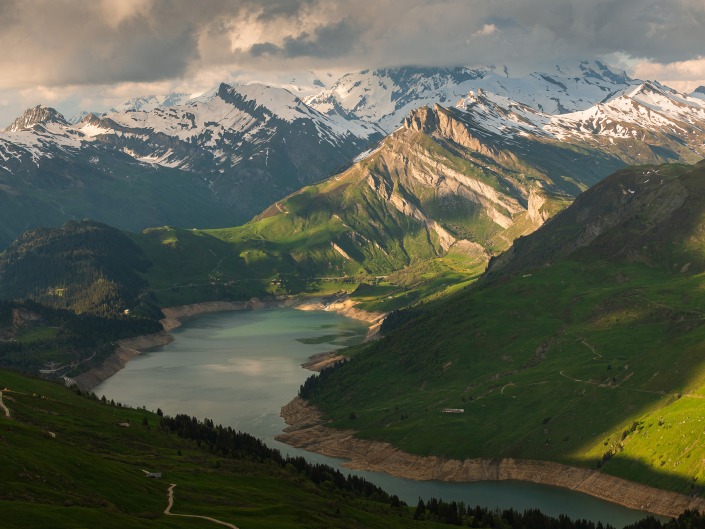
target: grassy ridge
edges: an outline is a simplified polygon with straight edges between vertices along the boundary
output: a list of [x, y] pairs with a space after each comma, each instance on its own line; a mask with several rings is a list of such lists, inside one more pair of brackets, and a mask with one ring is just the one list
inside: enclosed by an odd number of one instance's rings
[[[0, 417], [0, 443], [3, 453], [0, 474], [4, 485], [0, 493], [4, 528], [58, 527], [200, 527], [206, 522], [162, 515], [166, 506], [168, 483], [176, 483], [174, 513], [207, 515], [233, 523], [242, 528], [275, 527], [289, 528], [322, 526], [347, 527], [406, 527], [411, 519], [411, 509], [360, 498], [326, 485], [317, 485], [291, 467], [283, 468], [271, 462], [224, 458], [199, 447], [196, 442], [178, 437], [159, 428], [159, 416], [148, 411], [109, 405], [55, 385], [0, 370], [0, 385], [3, 389], [3, 401], [11, 411], [11, 418]], [[141, 470], [164, 472], [161, 480], [147, 479]], [[438, 527], [429, 521], [419, 527]], [[129, 421], [130, 427], [118, 426]]]
[[[473, 527], [593, 529], [604, 526], [583, 520], [571, 521], [568, 517], [550, 518], [533, 509], [522, 514], [510, 509], [502, 512], [455, 501], [449, 503], [433, 498], [408, 507], [362, 478], [347, 478], [328, 466], [307, 464], [301, 457], [287, 460], [251, 436], [185, 416], [165, 418], [144, 409], [126, 408], [52, 384], [0, 370], [3, 403], [10, 409], [11, 417], [0, 416], [0, 464], [2, 526], [10, 529], [98, 527], [104, 528], [205, 527], [213, 524], [202, 520], [164, 515], [169, 484], [175, 483], [173, 513], [212, 517], [243, 529], [332, 527], [341, 528], [437, 528], [460, 524]], [[671, 521], [669, 528], [693, 527], [702, 517], [687, 512], [677, 523]], [[630, 527], [658, 528], [665, 526], [655, 519], [646, 519]], [[162, 479], [146, 479], [144, 471], [162, 472]]]
[[[388, 441], [409, 452], [454, 457], [514, 457], [552, 460], [604, 469], [608, 473], [680, 492], [699, 491], [705, 476], [705, 449], [698, 441], [705, 417], [701, 403], [705, 393], [705, 305], [702, 258], [703, 179], [704, 165], [663, 168], [663, 184], [657, 183], [660, 201], [653, 201], [652, 187], [635, 188], [649, 169], [637, 169], [614, 177], [516, 246], [513, 253], [490, 264], [490, 273], [480, 284], [395, 320], [413, 319], [383, 340], [351, 350], [352, 360], [310, 386], [306, 396], [324, 409], [337, 427], [357, 429], [361, 437]], [[602, 216], [578, 219], [593, 208], [610, 208], [607, 197], [613, 197], [613, 219], [605, 209]], [[463, 414], [443, 413], [444, 407], [465, 409]], [[681, 187], [688, 192], [667, 206]], [[601, 233], [595, 232], [593, 221], [601, 223]], [[672, 172], [670, 186], [666, 169]]]

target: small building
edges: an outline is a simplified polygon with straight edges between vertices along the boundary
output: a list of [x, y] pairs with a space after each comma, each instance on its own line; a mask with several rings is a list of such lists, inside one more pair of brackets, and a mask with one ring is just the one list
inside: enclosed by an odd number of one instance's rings
[[160, 472], [153, 472], [151, 473], [147, 473], [146, 476], [147, 478], [156, 479], [161, 479], [162, 475], [162, 473]]

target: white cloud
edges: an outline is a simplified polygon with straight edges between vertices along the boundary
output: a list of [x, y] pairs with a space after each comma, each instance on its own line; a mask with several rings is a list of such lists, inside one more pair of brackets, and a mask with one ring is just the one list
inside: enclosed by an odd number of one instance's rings
[[17, 102], [0, 108], [0, 123], [25, 110], [20, 106], [33, 99], [26, 91], [52, 95], [59, 105], [63, 93], [67, 102], [102, 99], [96, 94], [125, 93], [153, 85], [171, 91], [200, 91], [243, 71], [262, 72], [262, 77], [298, 70], [347, 70], [402, 65], [507, 65], [515, 74], [538, 70], [560, 63], [596, 58], [621, 57], [623, 63], [632, 64], [638, 58], [637, 76], [667, 81], [677, 87], [694, 84], [705, 77], [702, 73], [702, 37], [705, 24], [705, 3], [700, 0], [460, 0], [210, 0], [198, 3], [188, 0], [0, 0], [0, 88], [4, 100]]
[[639, 78], [644, 79], [656, 79], [678, 90], [685, 92], [690, 92], [700, 86], [705, 86], [705, 57], [684, 61], [678, 61], [666, 64], [648, 61], [641, 61], [634, 65], [634, 75]]
[[494, 24], [484, 24], [481, 29], [473, 33], [472, 37], [483, 37], [493, 35], [497, 33], [499, 28]]

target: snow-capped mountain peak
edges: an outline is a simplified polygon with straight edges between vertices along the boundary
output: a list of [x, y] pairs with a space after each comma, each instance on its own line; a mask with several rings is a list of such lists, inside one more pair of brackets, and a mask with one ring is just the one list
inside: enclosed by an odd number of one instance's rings
[[585, 61], [573, 67], [559, 66], [552, 72], [538, 72], [522, 77], [510, 77], [507, 68], [486, 67], [424, 68], [407, 67], [362, 71], [344, 76], [331, 88], [305, 100], [307, 104], [328, 115], [353, 116], [378, 124], [389, 133], [398, 127], [411, 110], [436, 103], [447, 106], [454, 105], [471, 91], [482, 89], [528, 106], [546, 114], [562, 114], [587, 109], [599, 101], [606, 100], [626, 88], [638, 82], [629, 78], [625, 72], [613, 70], [599, 61]]
[[680, 93], [655, 81], [647, 81], [632, 89], [625, 90], [623, 94], [614, 98], [608, 103], [614, 106], [622, 97], [635, 102], [651, 110], [673, 118], [689, 121], [694, 114], [705, 119], [705, 103], [701, 99]]
[[228, 103], [239, 104], [243, 103], [247, 106], [253, 108], [261, 107], [269, 111], [272, 115], [289, 122], [311, 115], [311, 109], [304, 104], [302, 100], [293, 94], [289, 90], [258, 83], [254, 83], [239, 85], [230, 85], [223, 83], [219, 86], [217, 97]]
[[701, 99], [705, 99], [705, 86], [700, 86], [694, 90], [690, 95], [692, 97]]
[[54, 123], [62, 125], [68, 125], [68, 123], [62, 114], [50, 107], [44, 107], [38, 104], [36, 107], [28, 109], [10, 125], [5, 130], [5, 132], [18, 132], [32, 129], [37, 125], [41, 125], [49, 123]]
[[164, 95], [152, 95], [132, 98], [117, 106], [110, 109], [107, 113], [138, 111], [150, 111], [162, 107], [170, 107], [180, 105], [186, 103], [190, 98], [190, 94], [180, 93], [172, 93]]

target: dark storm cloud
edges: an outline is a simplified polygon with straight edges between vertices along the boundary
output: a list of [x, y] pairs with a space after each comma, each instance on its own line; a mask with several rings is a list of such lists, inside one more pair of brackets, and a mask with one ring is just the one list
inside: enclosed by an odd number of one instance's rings
[[351, 47], [357, 42], [362, 33], [361, 28], [345, 19], [337, 23], [315, 29], [313, 36], [306, 32], [294, 37], [289, 36], [285, 37], [281, 46], [269, 42], [254, 44], [248, 52], [255, 57], [264, 55], [288, 58], [307, 57], [332, 58], [344, 56], [351, 52]]
[[210, 0], [198, 3], [188, 0], [0, 0], [0, 88], [118, 83], [122, 81], [152, 81], [192, 77], [209, 68], [233, 69], [346, 68], [406, 64], [504, 64], [540, 68], [548, 64], [617, 53], [661, 63], [692, 60], [704, 56], [705, 2], [696, 0]]
[[0, 0], [0, 49], [4, 50], [0, 58], [0, 86], [24, 87], [39, 84], [54, 86], [73, 84], [99, 84], [126, 81], [151, 81], [182, 76], [202, 63], [209, 64], [213, 60], [200, 51], [204, 35], [223, 35], [224, 54], [234, 56], [228, 49], [227, 35], [236, 21], [254, 18], [266, 23], [279, 19], [295, 19], [304, 10], [315, 4], [315, 0], [210, 0], [198, 4], [189, 0], [32, 0]]
[[512, 33], [543, 33], [555, 42], [565, 46], [564, 50], [570, 53], [583, 49], [597, 53], [622, 52], [634, 57], [645, 57], [664, 62], [688, 59], [700, 56], [705, 52], [703, 34], [705, 27], [705, 3], [695, 0], [600, 0], [586, 1], [568, 0], [560, 2], [553, 0], [537, 0], [528, 2], [519, 0], [504, 0], [485, 4], [483, 11], [488, 12], [495, 11]]
[[317, 0], [262, 0], [256, 4], [263, 10], [258, 16], [258, 20], [265, 21], [283, 17], [297, 17], [303, 9], [317, 3]]

